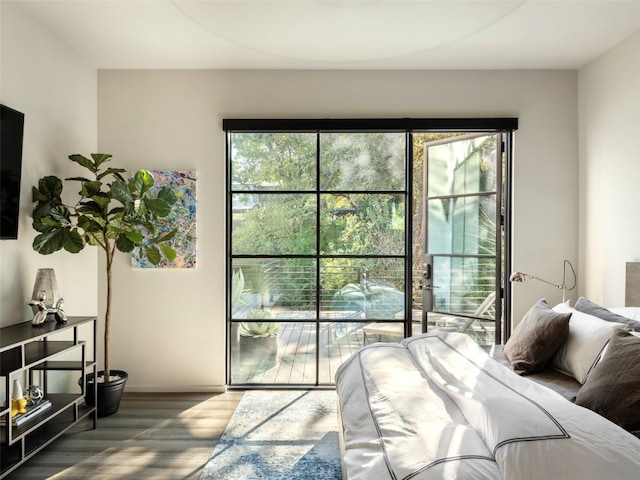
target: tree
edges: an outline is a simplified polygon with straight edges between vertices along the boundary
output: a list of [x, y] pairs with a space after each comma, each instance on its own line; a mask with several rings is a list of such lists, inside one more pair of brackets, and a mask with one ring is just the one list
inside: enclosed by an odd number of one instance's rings
[[[93, 153], [90, 158], [78, 154], [70, 155], [68, 159], [85, 168], [93, 178], [73, 177], [65, 180], [80, 183], [79, 197], [74, 205], [67, 205], [62, 202], [63, 182], [56, 176], [46, 176], [40, 179], [37, 187], [32, 188], [33, 202], [33, 227], [38, 233], [33, 242], [34, 250], [45, 255], [64, 249], [70, 253], [79, 253], [86, 245], [99, 247], [105, 254], [107, 287], [106, 298], [106, 311], [104, 321], [104, 369], [105, 383], [110, 379], [109, 338], [110, 334], [112, 291], [112, 265], [116, 251], [131, 252], [137, 248], [141, 257], [146, 256], [152, 264], [158, 264], [164, 255], [169, 261], [175, 258], [175, 252], [169, 243], [175, 235], [176, 229], [164, 234], [157, 232], [156, 221], [167, 216], [176, 200], [174, 193], [167, 187], [162, 188], [154, 197], [152, 190], [154, 183], [153, 175], [146, 171], [139, 171], [127, 182], [122, 175], [127, 170], [120, 168], [104, 168], [104, 164], [112, 159], [110, 154]], [[150, 240], [145, 240], [145, 232], [149, 234]]]

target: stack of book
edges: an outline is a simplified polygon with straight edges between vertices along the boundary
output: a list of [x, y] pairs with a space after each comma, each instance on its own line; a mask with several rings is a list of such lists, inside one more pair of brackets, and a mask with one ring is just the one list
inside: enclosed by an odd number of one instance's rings
[[[26, 413], [21, 414], [17, 414], [10, 418], [13, 426], [19, 426], [32, 419], [38, 416], [42, 412], [47, 409], [51, 407], [51, 403], [48, 399], [44, 399], [36, 405], [29, 408]], [[0, 417], [0, 426], [6, 426], [6, 416]]]

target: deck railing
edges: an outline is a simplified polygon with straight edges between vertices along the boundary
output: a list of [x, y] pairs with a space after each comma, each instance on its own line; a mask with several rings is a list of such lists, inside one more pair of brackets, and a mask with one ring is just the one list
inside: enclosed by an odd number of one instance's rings
[[[234, 261], [234, 269], [242, 269], [245, 282], [244, 312], [254, 309], [276, 308], [282, 311], [315, 312], [318, 301], [321, 315], [329, 315], [333, 318], [347, 318], [384, 319], [396, 318], [404, 312], [403, 270], [384, 268], [376, 269], [361, 265], [332, 264], [321, 268], [319, 298], [316, 293], [317, 278], [315, 265], [298, 263], [288, 259], [251, 260]], [[434, 292], [436, 309], [471, 315], [493, 290], [482, 285], [489, 284], [490, 279], [482, 279], [461, 290], [448, 289]], [[411, 292], [414, 308], [421, 309], [422, 297], [419, 280], [422, 272], [414, 272]], [[490, 308], [482, 316], [493, 319], [494, 308]], [[233, 318], [246, 318], [241, 314], [236, 314]]]

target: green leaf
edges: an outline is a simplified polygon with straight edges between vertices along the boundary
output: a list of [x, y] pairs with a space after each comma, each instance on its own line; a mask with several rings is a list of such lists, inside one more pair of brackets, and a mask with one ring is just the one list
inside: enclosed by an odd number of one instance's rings
[[46, 201], [49, 199], [44, 195], [34, 186], [32, 186], [32, 200], [33, 202]]
[[38, 186], [39, 192], [49, 200], [55, 200], [61, 203], [60, 197], [62, 193], [63, 188], [62, 181], [58, 177], [52, 176], [45, 176], [39, 180]]
[[124, 233], [128, 239], [137, 245], [138, 245], [143, 242], [144, 238], [144, 237], [140, 232], [136, 231], [128, 231]]
[[35, 230], [41, 233], [49, 232], [54, 229], [64, 228], [61, 223], [49, 216], [46, 216], [41, 218], [34, 218], [32, 225]]
[[96, 246], [101, 245], [104, 243], [104, 236], [102, 231], [100, 230], [95, 230], [97, 231], [92, 231], [89, 233], [85, 234], [85, 239], [88, 244], [92, 246]]
[[78, 212], [87, 215], [91, 215], [93, 218], [98, 217], [102, 218], [105, 214], [105, 213], [100, 205], [94, 201], [88, 201], [80, 204], [80, 205], [77, 209]]
[[125, 236], [127, 235], [119, 235], [116, 239], [116, 246], [119, 251], [127, 253], [133, 251], [133, 250], [136, 246], [137, 245]]
[[133, 209], [136, 214], [141, 217], [145, 217], [147, 215], [148, 211], [146, 204], [140, 199], [138, 198], [133, 201]]
[[167, 233], [158, 237], [158, 238], [154, 239], [154, 243], [161, 243], [166, 242], [174, 238], [178, 230], [179, 229], [175, 228], [174, 229]]
[[170, 205], [172, 206], [176, 203], [177, 199], [173, 191], [168, 187], [162, 187], [157, 196], [157, 198], [165, 201]]
[[160, 252], [157, 248], [145, 246], [144, 249], [146, 256], [150, 263], [154, 264], [152, 265], [157, 265], [162, 260]]
[[114, 219], [107, 223], [107, 234], [108, 238], [115, 238], [126, 233], [126, 227], [125, 223], [119, 220]]
[[89, 170], [93, 173], [97, 173], [97, 168], [91, 160], [84, 156], [79, 154], [74, 154], [67, 157], [71, 160]]
[[86, 197], [91, 197], [100, 193], [102, 185], [102, 183], [98, 181], [84, 181], [82, 184], [82, 188], [79, 194]]
[[40, 219], [38, 218], [34, 218], [32, 224], [32, 226], [37, 232], [44, 233], [52, 229], [51, 228], [48, 224], [47, 226], [46, 220], [49, 218], [48, 217], [44, 217]]
[[55, 229], [38, 235], [34, 238], [32, 246], [34, 250], [41, 254], [46, 255], [56, 252], [62, 248], [64, 233], [64, 229]]
[[84, 248], [85, 244], [82, 238], [76, 228], [71, 230], [65, 231], [63, 238], [63, 247], [67, 252], [72, 253], [78, 253]]
[[171, 211], [172, 206], [164, 200], [156, 198], [154, 199], [148, 198], [144, 199], [144, 203], [149, 211], [156, 217], [161, 218], [168, 216]]
[[32, 213], [32, 217], [37, 220], [44, 218], [49, 216], [51, 211], [51, 203], [47, 202], [38, 202], [34, 208]]
[[126, 172], [126, 169], [120, 168], [109, 168], [97, 176], [97, 179], [100, 180], [106, 176], [108, 175], [112, 175], [117, 179], [124, 182], [124, 178], [119, 174]]
[[142, 198], [154, 185], [155, 181], [151, 173], [145, 170], [140, 170], [135, 173], [134, 177], [130, 180], [129, 185], [131, 192], [135, 194], [138, 198]]
[[110, 186], [110, 191], [113, 198], [121, 203], [126, 207], [130, 205], [133, 200], [133, 198], [125, 182], [117, 180], [113, 182]]
[[92, 222], [91, 218], [87, 216], [83, 215], [79, 215], [77, 221], [77, 227], [85, 231], [91, 228]]
[[84, 177], [68, 177], [70, 178], [65, 178], [65, 180], [70, 181], [75, 181], [88, 182], [93, 181], [89, 179]]
[[160, 248], [162, 251], [166, 259], [171, 262], [171, 261], [175, 260], [176, 256], [176, 251], [172, 248], [166, 245], [161, 245]]
[[108, 213], [108, 215], [120, 215], [124, 213], [125, 211], [123, 207], [118, 207], [111, 209]]
[[67, 226], [70, 222], [70, 211], [66, 206], [62, 205], [57, 205], [51, 209], [49, 217], [52, 220], [56, 222], [61, 226]]
[[43, 226], [47, 229], [47, 231], [52, 229], [55, 228], [63, 228], [70, 225], [68, 225], [65, 221], [64, 223], [51, 216], [40, 219]]
[[110, 198], [104, 195], [96, 194], [98, 195], [94, 195], [90, 198], [99, 206], [101, 213], [102, 211], [105, 215], [107, 213], [110, 200]]
[[113, 156], [111, 154], [93, 153], [91, 155], [96, 168], [96, 171], [100, 166], [104, 162], [109, 160]]

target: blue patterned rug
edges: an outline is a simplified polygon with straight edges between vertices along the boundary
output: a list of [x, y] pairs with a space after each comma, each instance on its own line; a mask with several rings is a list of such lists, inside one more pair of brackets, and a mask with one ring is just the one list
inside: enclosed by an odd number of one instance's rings
[[281, 480], [341, 480], [341, 468], [337, 426], [336, 391], [247, 391], [239, 403], [231, 419], [202, 472], [200, 480], [251, 480], [256, 479]]

